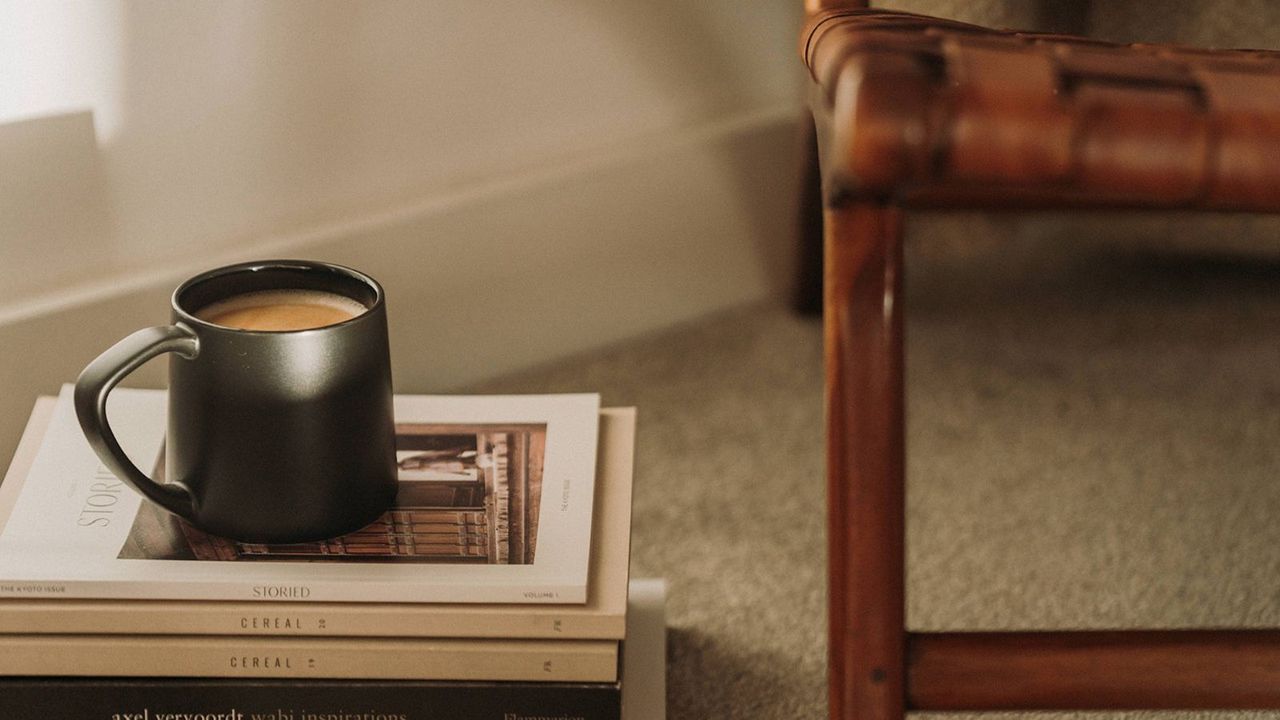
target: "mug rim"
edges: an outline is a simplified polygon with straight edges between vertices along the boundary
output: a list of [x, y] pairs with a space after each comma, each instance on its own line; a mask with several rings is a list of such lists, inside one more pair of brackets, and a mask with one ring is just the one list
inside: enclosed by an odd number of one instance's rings
[[[264, 335], [292, 335], [332, 330], [360, 322], [384, 306], [385, 298], [383, 289], [377, 281], [365, 273], [343, 265], [313, 260], [289, 259], [272, 259], [241, 262], [209, 269], [189, 278], [176, 287], [170, 298], [171, 308], [180, 322], [209, 330], [241, 334]], [[179, 300], [180, 296], [195, 285], [221, 277], [246, 272], [259, 272], [267, 270], [327, 271], [340, 274], [364, 284], [373, 291], [373, 302], [360, 314], [339, 322], [318, 327], [292, 330], [260, 330], [228, 327], [201, 319], [181, 306]]]

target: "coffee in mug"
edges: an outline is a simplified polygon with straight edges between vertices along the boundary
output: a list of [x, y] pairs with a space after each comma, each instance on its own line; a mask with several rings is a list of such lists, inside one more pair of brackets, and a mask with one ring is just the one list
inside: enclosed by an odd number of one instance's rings
[[[75, 407], [84, 435], [107, 468], [146, 498], [208, 533], [246, 542], [289, 543], [319, 540], [361, 529], [392, 506], [398, 489], [389, 347], [383, 290], [372, 278], [349, 268], [311, 261], [272, 260], [223, 267], [195, 276], [175, 289], [170, 302], [171, 324], [138, 330], [103, 353], [83, 371], [75, 386]], [[107, 397], [116, 384], [148, 359], [170, 353], [165, 482], [157, 482], [142, 472], [121, 449], [106, 415]]]
[[295, 289], [279, 289], [244, 293], [217, 301], [195, 312], [195, 316], [207, 322], [228, 328], [257, 331], [293, 331], [319, 328], [344, 322], [364, 313], [367, 308], [359, 302], [345, 296], [317, 290]]

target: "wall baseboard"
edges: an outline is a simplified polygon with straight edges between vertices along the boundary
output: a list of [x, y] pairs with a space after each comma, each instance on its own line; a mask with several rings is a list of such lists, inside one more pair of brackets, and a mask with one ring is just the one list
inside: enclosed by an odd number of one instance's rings
[[[102, 349], [136, 328], [167, 322], [167, 297], [176, 283], [202, 269], [243, 259], [292, 256], [319, 259], [355, 266], [377, 277], [387, 289], [396, 386], [398, 392], [440, 392], [613, 343], [785, 291], [790, 276], [790, 237], [797, 171], [796, 108], [779, 107], [652, 138], [642, 138], [576, 159], [437, 195], [340, 223], [261, 240], [232, 255], [195, 258], [176, 266], [142, 269], [126, 276], [104, 278], [0, 309], [0, 388], [0, 457], [10, 457], [36, 395], [54, 393]], [[152, 362], [134, 374], [130, 385], [163, 386], [163, 362]]]

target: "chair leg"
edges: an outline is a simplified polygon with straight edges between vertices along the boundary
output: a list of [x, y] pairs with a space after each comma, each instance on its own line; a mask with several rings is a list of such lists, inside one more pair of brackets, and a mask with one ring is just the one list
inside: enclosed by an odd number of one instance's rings
[[905, 580], [904, 393], [902, 277], [902, 214], [899, 208], [861, 202], [850, 207], [826, 210], [825, 338], [829, 572], [829, 653], [830, 717], [836, 720], [900, 720], [904, 715]]

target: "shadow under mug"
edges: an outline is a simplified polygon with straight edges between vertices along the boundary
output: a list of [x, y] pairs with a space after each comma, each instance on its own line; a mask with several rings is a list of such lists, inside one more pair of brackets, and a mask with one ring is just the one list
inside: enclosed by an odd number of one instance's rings
[[[141, 329], [120, 341], [86, 366], [75, 386], [75, 407], [85, 437], [107, 467], [146, 498], [208, 533], [242, 541], [288, 543], [322, 540], [362, 528], [393, 505], [397, 488], [392, 388], [384, 293], [374, 279], [349, 268], [311, 261], [280, 260], [244, 263], [211, 270], [185, 281], [171, 297], [171, 325]], [[165, 484], [158, 484], [137, 468], [122, 450], [106, 418], [107, 397], [117, 383], [149, 359], [170, 352]], [[305, 330], [265, 331], [235, 329], [207, 322], [196, 315], [201, 309], [232, 296], [266, 290], [319, 290], [359, 301], [365, 311], [340, 323]]]

